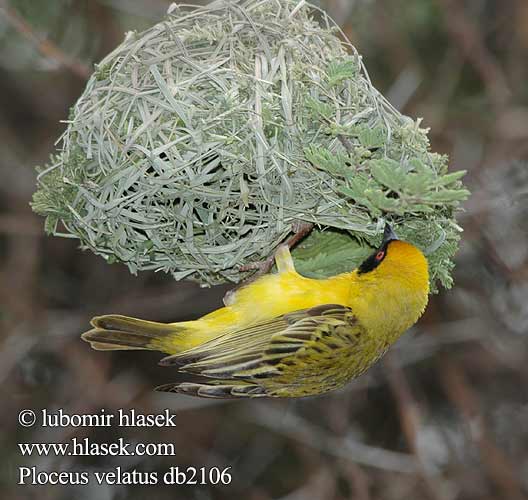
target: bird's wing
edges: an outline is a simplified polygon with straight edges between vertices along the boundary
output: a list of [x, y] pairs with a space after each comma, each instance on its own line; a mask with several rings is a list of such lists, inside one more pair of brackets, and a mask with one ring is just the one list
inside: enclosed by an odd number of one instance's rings
[[[212, 382], [216, 392], [221, 388], [232, 387], [228, 381], [241, 383], [233, 384], [236, 390], [254, 391], [250, 394], [236, 394], [251, 396], [268, 394], [259, 394], [259, 386], [269, 386], [268, 382], [291, 379], [292, 384], [302, 384], [304, 377], [318, 376], [328, 368], [332, 371], [336, 369], [336, 360], [348, 353], [352, 354], [359, 338], [364, 332], [350, 308], [334, 304], [326, 304], [311, 308], [295, 311], [241, 330], [229, 333], [185, 352], [164, 358], [160, 364], [165, 365], [177, 365], [181, 371], [217, 379]], [[190, 392], [178, 389], [175, 384], [168, 384], [157, 389], [167, 391]]]

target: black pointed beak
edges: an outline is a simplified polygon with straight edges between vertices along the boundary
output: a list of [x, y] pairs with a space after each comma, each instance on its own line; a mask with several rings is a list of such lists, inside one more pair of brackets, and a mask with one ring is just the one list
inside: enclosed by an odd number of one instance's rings
[[394, 240], [398, 240], [397, 236], [390, 225], [386, 223], [383, 236], [383, 240], [382, 244], [386, 243], [389, 241]]

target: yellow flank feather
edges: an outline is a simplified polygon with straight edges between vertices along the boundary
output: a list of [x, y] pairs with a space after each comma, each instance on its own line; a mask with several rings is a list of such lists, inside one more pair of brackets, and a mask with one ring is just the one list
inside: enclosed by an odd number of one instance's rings
[[93, 329], [83, 334], [83, 339], [91, 343], [93, 349], [143, 349], [156, 350], [169, 354], [160, 364], [177, 366], [179, 371], [199, 376], [201, 381], [166, 384], [156, 389], [205, 397], [298, 397], [319, 394], [338, 388], [362, 373], [385, 353], [401, 334], [416, 322], [426, 308], [429, 288], [428, 265], [423, 253], [412, 244], [398, 240], [387, 224], [382, 245], [355, 270], [326, 279], [317, 280], [304, 277], [296, 272], [288, 247], [282, 245], [275, 254], [278, 273], [265, 275], [229, 294], [224, 306], [194, 321], [164, 324], [116, 315], [92, 318]]

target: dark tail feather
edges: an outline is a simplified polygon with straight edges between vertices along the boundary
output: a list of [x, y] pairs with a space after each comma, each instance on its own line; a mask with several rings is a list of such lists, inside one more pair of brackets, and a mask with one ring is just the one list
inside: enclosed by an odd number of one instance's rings
[[106, 315], [92, 318], [91, 323], [94, 328], [82, 334], [82, 339], [90, 343], [92, 348], [99, 350], [126, 350], [135, 349], [157, 350], [168, 353], [175, 352], [176, 349], [169, 347], [170, 345], [168, 337], [179, 333], [174, 325], [147, 321], [125, 316], [117, 315]]
[[208, 383], [194, 383], [190, 382], [170, 383], [156, 387], [155, 391], [164, 392], [172, 392], [194, 396], [198, 397], [220, 399], [230, 399], [264, 397], [268, 397], [263, 388], [255, 384], [240, 382], [227, 383], [219, 380]]
[[[144, 348], [140, 347], [123, 346], [121, 345], [111, 344], [94, 341], [90, 341], [91, 347], [95, 350], [101, 351], [118, 350], [141, 350]], [[84, 337], [86, 340], [89, 340]]]

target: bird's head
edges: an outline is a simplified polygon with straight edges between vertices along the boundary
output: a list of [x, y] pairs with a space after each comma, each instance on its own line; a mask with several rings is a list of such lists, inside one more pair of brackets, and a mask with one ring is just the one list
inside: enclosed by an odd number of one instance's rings
[[393, 231], [389, 224], [386, 224], [383, 239], [378, 249], [373, 253], [358, 267], [357, 271], [358, 277], [367, 279], [374, 278], [381, 281], [389, 280], [393, 282], [399, 282], [403, 284], [408, 284], [414, 288], [424, 290], [427, 294], [429, 285], [428, 265], [427, 261], [423, 253], [416, 247], [410, 243], [400, 240]]

